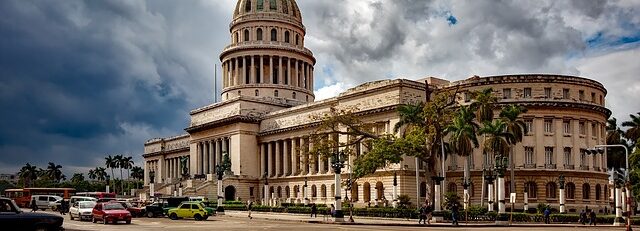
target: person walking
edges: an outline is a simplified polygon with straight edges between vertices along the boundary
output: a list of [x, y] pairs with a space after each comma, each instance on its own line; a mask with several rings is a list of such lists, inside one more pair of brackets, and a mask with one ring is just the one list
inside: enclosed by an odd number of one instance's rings
[[250, 199], [247, 203], [248, 218], [252, 219], [252, 215], [251, 217], [252, 211], [253, 203]]
[[335, 216], [335, 210], [336, 212], [334, 204], [331, 204], [330, 214], [332, 218], [333, 217]]
[[311, 217], [313, 218], [315, 214], [316, 219], [317, 217], [317, 208], [315, 203], [314, 202], [311, 206]]
[[427, 221], [427, 208], [426, 204], [423, 204], [421, 208], [420, 206], [419, 213], [419, 220], [418, 224], [421, 224], [423, 222], [425, 225]]
[[579, 221], [582, 225], [586, 225], [585, 224], [587, 220], [587, 216], [585, 210], [582, 210], [580, 214], [579, 215]]
[[459, 208], [457, 203], [454, 203], [452, 206], [451, 210], [452, 220], [452, 225], [454, 226], [458, 226], [459, 224], [458, 222]]
[[548, 206], [544, 212], [544, 220], [545, 224], [550, 224], [550, 213], [551, 213], [549, 208]]
[[33, 199], [32, 200], [30, 204], [31, 210], [32, 208], [31, 212], [36, 212], [38, 208], [36, 202], [35, 198]]
[[592, 209], [589, 215], [590, 223], [589, 221], [590, 225], [596, 226], [596, 214], [594, 209]]

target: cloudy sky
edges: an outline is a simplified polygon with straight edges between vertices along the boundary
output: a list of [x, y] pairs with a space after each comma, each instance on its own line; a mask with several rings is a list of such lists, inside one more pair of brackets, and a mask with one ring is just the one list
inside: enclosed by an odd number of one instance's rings
[[[63, 165], [66, 174], [103, 165], [105, 155], [125, 154], [134, 156], [137, 164], [141, 163], [144, 140], [178, 134], [188, 125], [188, 110], [213, 103], [214, 64], [219, 64], [218, 54], [230, 40], [228, 28], [236, 0], [194, 0], [168, 1], [100, 0], [84, 1], [0, 0], [0, 109], [0, 173], [15, 172], [27, 162], [43, 167], [50, 161]], [[481, 76], [520, 73], [555, 73], [584, 76], [600, 81], [609, 91], [607, 102], [616, 117], [628, 118], [629, 114], [640, 110], [640, 0], [603, 1], [599, 0], [479, 1], [397, 0], [298, 0], [307, 30], [306, 45], [317, 57], [315, 90], [318, 98], [326, 98], [366, 81], [399, 77], [414, 79], [430, 76], [459, 80], [474, 75]]]

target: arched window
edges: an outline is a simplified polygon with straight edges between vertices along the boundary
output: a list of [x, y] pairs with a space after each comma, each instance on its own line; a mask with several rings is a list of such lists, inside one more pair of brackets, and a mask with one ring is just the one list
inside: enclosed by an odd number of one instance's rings
[[510, 184], [511, 186], [511, 182], [509, 181], [505, 181], [505, 186], [504, 184], [505, 188], [504, 186], [505, 190], [504, 191], [505, 193], [505, 198], [510, 198], [511, 189]]
[[447, 188], [447, 192], [452, 193], [450, 192], [457, 193], [457, 186], [454, 182], [450, 182], [452, 183], [449, 183]]
[[245, 12], [250, 12], [252, 7], [251, 6], [251, 1], [253, 0], [247, 0], [245, 3]]
[[290, 41], [290, 35], [289, 31], [286, 31], [285, 34], [285, 43], [289, 43]]
[[263, 30], [260, 28], [258, 28], [257, 31], [256, 36], [257, 34], [256, 38], [257, 37], [256, 39], [259, 41], [262, 41], [263, 39]]
[[238, 39], [239, 35], [237, 31], [235, 34], [234, 32], [234, 39], [233, 37], [234, 43], [238, 43]]
[[359, 190], [359, 188], [357, 182], [353, 182], [351, 186], [350, 197], [351, 195], [351, 200], [354, 201], [354, 202], [359, 200], [359, 194], [358, 196]]
[[259, 90], [255, 90], [255, 96], [259, 96]]
[[269, 6], [270, 4], [270, 10], [275, 11], [277, 10], [277, 7], [276, 0], [270, 0]]
[[285, 187], [285, 192], [286, 198], [290, 198], [290, 187], [288, 186]]
[[591, 199], [590, 198], [590, 185], [588, 183], [584, 183], [582, 187], [582, 199], [587, 200]]
[[307, 95], [306, 97], [306, 102], [310, 101], [309, 100], [309, 97]]
[[596, 191], [595, 194], [595, 199], [597, 200], [601, 200], [601, 185], [599, 184], [597, 184], [595, 190]]
[[294, 198], [298, 198], [298, 194], [299, 188], [296, 184], [293, 188], [293, 192]]
[[275, 90], [274, 93], [274, 97], [278, 97], [279, 93], [278, 90]]
[[271, 197], [274, 193], [274, 187], [272, 186], [270, 186], [269, 191], [269, 197]]
[[277, 189], [277, 197], [280, 198], [282, 197], [282, 190], [281, 186], [278, 186]]
[[321, 187], [321, 191], [320, 189], [321, 196], [322, 198], [326, 198], [327, 194], [326, 187], [326, 185], [322, 184]]
[[335, 192], [335, 184], [332, 184], [331, 187], [330, 192], [329, 190], [328, 194], [331, 198], [331, 194], [332, 196]]
[[427, 191], [427, 189], [426, 182], [421, 182], [420, 185], [419, 190], [420, 190], [419, 194], [420, 192], [420, 197], [426, 197]]
[[317, 189], [316, 185], [312, 185], [311, 190], [311, 196], [312, 198], [316, 198], [317, 196]]
[[531, 181], [525, 183], [525, 192], [529, 193], [528, 194], [528, 198], [537, 198], [537, 186], [535, 182]]
[[604, 194], [603, 196], [605, 199], [609, 197], [609, 193], [607, 185], [604, 185]]
[[258, 0], [257, 5], [257, 9], [258, 11], [262, 11], [264, 8], [264, 0]]
[[296, 40], [295, 41], [295, 45], [300, 45], [299, 40], [299, 36], [297, 33], [295, 38]]
[[546, 186], [546, 198], [556, 198], [556, 183], [554, 182], [548, 182]]
[[249, 30], [245, 29], [244, 32], [244, 41], [249, 41], [250, 36], [249, 35]]
[[271, 32], [271, 41], [277, 41], [277, 31], [276, 29], [272, 29]]
[[292, 94], [292, 98], [295, 99], [296, 99], [296, 92], [293, 92]]
[[378, 200], [382, 200], [384, 196], [384, 187], [382, 182], [377, 182], [376, 185], [376, 199]]
[[364, 202], [368, 202], [372, 200], [371, 199], [370, 184], [367, 182], [366, 181], [363, 185], [363, 192]]
[[574, 183], [568, 182], [565, 187], [566, 193], [567, 200], [568, 199], [575, 199], [575, 187]]
[[475, 190], [473, 182], [472, 181], [469, 185], [468, 189], [469, 197], [474, 197], [475, 195]]

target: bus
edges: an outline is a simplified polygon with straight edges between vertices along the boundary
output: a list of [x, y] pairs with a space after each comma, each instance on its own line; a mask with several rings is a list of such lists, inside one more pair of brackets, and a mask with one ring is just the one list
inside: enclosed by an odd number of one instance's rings
[[82, 196], [91, 197], [98, 199], [109, 198], [116, 198], [116, 194], [112, 192], [111, 193], [103, 192], [79, 192], [74, 195], [78, 196]]
[[60, 196], [66, 199], [70, 198], [75, 192], [75, 188], [25, 188], [21, 189], [5, 189], [5, 197], [9, 198], [14, 200], [18, 206], [23, 207], [29, 207], [31, 201], [31, 196], [36, 195], [55, 195]]

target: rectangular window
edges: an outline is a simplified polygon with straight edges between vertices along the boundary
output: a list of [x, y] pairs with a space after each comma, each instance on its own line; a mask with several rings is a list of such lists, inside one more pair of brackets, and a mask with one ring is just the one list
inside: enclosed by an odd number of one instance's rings
[[532, 92], [531, 88], [524, 88], [524, 98], [531, 98], [532, 93], [530, 92]]
[[551, 119], [545, 119], [544, 122], [544, 132], [547, 133], [553, 133], [553, 120]]
[[570, 99], [570, 90], [565, 88], [564, 90], [563, 88], [563, 99]]
[[580, 101], [584, 101], [584, 96], [585, 98], [584, 91], [585, 90], [579, 90], [579, 99]]
[[493, 156], [489, 154], [485, 153], [484, 156], [485, 157], [484, 161], [485, 167], [492, 167], [493, 165]]
[[249, 188], [250, 196], [251, 197], [255, 196], [254, 195], [254, 187], [251, 187]]
[[601, 95], [600, 94], [599, 99], [600, 105], [603, 105], [604, 107], [603, 96]]
[[534, 132], [533, 119], [525, 119], [526, 134], [529, 135], [533, 134]]
[[572, 161], [573, 162], [571, 157], [571, 148], [569, 147], [565, 147], [564, 150], [564, 165], [567, 166], [572, 165]]
[[550, 99], [551, 97], [551, 88], [544, 88], [545, 98]]
[[586, 167], [587, 165], [587, 160], [586, 155], [585, 153], [581, 153], [580, 156], [580, 162], [582, 167]]
[[545, 164], [550, 165], [550, 164], [554, 164], [553, 149], [553, 147], [545, 147]]
[[564, 133], [565, 134], [567, 134], [565, 135], [571, 134], [571, 125], [570, 121], [563, 121]]
[[471, 99], [470, 94], [469, 92], [465, 92], [464, 95], [464, 102], [470, 102]]
[[579, 122], [579, 129], [580, 135], [586, 135], [585, 126], [585, 122]]
[[525, 164], [530, 165], [534, 164], [534, 148], [532, 147], [525, 147]]
[[507, 88], [503, 89], [503, 98], [506, 99], [510, 99], [511, 97], [511, 90], [510, 88]]
[[592, 103], [596, 103], [596, 94], [592, 92], [591, 95], [591, 101]]
[[596, 137], [597, 131], [596, 132], [596, 127], [595, 123], [592, 123], [591, 126], [592, 136], [595, 137]]

